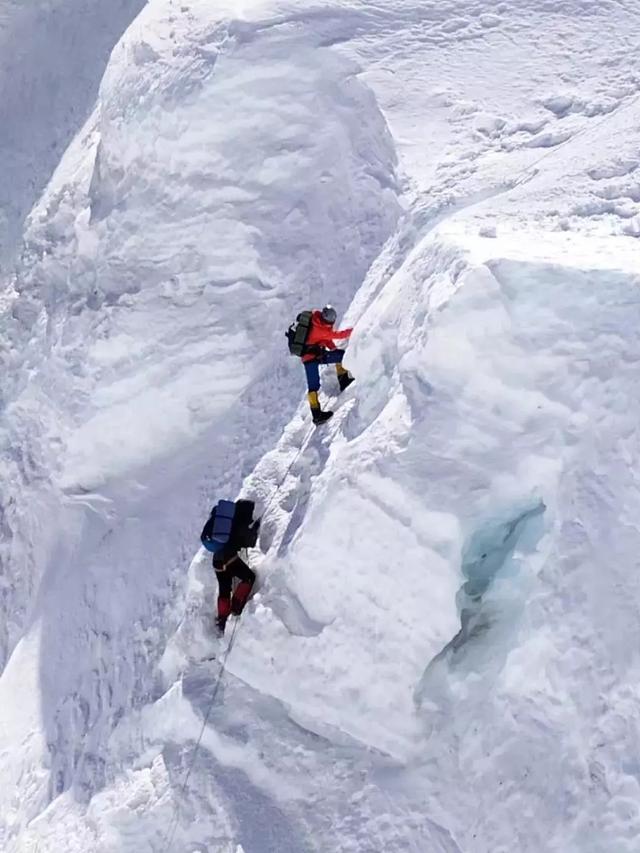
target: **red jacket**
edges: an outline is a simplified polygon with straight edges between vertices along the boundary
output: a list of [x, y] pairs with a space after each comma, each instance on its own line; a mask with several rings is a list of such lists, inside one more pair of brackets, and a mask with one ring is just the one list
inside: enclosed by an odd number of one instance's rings
[[[312, 313], [311, 325], [305, 346], [318, 346], [326, 349], [333, 350], [337, 348], [333, 340], [340, 340], [348, 338], [352, 332], [352, 327], [341, 331], [333, 330], [333, 326], [328, 324], [323, 321], [321, 311], [317, 310]], [[302, 357], [303, 362], [312, 361], [319, 356], [312, 354], [308, 354]]]

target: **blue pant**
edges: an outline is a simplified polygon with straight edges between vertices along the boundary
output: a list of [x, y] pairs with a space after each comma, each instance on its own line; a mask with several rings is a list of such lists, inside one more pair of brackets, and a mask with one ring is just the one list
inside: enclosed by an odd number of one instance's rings
[[319, 391], [320, 387], [319, 364], [341, 364], [345, 353], [343, 349], [327, 350], [323, 355], [319, 356], [313, 361], [304, 362], [308, 388], [310, 392]]

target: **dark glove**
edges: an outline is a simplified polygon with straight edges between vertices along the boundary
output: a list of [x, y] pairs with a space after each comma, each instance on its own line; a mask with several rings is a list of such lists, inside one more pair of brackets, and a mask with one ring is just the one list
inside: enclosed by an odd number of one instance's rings
[[249, 530], [249, 534], [247, 538], [247, 543], [246, 547], [255, 547], [257, 542], [260, 526], [261, 520], [257, 519], [250, 525]]

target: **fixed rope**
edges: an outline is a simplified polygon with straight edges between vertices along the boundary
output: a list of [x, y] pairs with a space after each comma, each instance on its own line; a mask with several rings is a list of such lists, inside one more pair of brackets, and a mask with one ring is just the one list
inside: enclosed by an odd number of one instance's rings
[[[227, 662], [239, 629], [240, 619], [235, 619], [229, 642], [222, 659], [211, 697], [197, 738], [191, 756], [185, 777], [180, 787], [180, 796], [184, 797], [190, 777], [196, 762], [201, 743], [225, 673]], [[298, 450], [287, 467], [280, 481], [273, 492], [263, 511], [261, 518], [265, 517], [273, 504], [289, 473], [306, 448], [315, 428], [311, 427], [304, 438]], [[164, 849], [165, 853], [169, 853], [174, 840], [179, 820], [177, 803], [174, 799], [174, 813], [167, 836], [167, 843]]]
[[[201, 743], [222, 682], [225, 671], [228, 658], [233, 646], [239, 624], [239, 620], [235, 620], [228, 645], [223, 657], [214, 686], [212, 696], [207, 708], [200, 730], [198, 737], [195, 743], [185, 777], [180, 788], [180, 795], [184, 796], [186, 792], [187, 786], [197, 758]], [[166, 853], [170, 850], [173, 843], [178, 824], [178, 810], [176, 802], [174, 800], [174, 814], [171, 825], [170, 831], [167, 836], [167, 843], [164, 849]]]
[[264, 519], [285, 482], [289, 473], [307, 446], [310, 438], [316, 429], [313, 425], [308, 431], [303, 440], [298, 450], [287, 467], [280, 481], [266, 504], [260, 519]]
[[541, 156], [518, 172], [516, 174], [519, 178], [513, 182], [509, 189], [512, 189], [526, 182], [529, 177], [529, 173], [532, 173], [530, 177], [535, 177], [537, 173], [536, 167], [544, 160], [556, 154], [560, 149], [579, 138], [590, 133], [595, 131], [607, 121], [616, 115], [623, 113], [639, 101], [640, 94], [632, 95], [627, 103], [618, 105], [614, 110], [606, 113], [594, 123], [592, 122], [587, 124], [559, 144], [551, 147]]

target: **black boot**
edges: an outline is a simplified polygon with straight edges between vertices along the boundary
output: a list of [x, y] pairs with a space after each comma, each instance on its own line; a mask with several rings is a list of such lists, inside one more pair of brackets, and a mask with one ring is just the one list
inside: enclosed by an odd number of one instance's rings
[[338, 374], [338, 379], [340, 390], [341, 392], [345, 390], [349, 385], [355, 381], [355, 378], [346, 371]]
[[333, 412], [329, 411], [322, 411], [318, 399], [318, 395], [316, 391], [308, 393], [308, 397], [314, 425], [319, 425], [325, 422], [333, 416]]
[[319, 425], [325, 422], [330, 419], [333, 415], [333, 411], [323, 411], [319, 409], [315, 410], [312, 410], [312, 417], [314, 425]]

